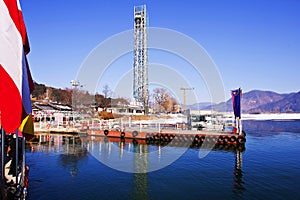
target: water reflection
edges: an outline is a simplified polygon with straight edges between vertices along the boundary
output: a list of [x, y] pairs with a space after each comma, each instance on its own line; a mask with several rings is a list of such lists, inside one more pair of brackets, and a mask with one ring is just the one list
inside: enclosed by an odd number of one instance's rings
[[149, 166], [148, 155], [150, 155], [146, 152], [149, 152], [149, 146], [147, 145], [143, 145], [135, 142], [133, 145], [133, 151], [137, 154], [134, 154], [134, 163], [135, 171], [143, 172], [141, 173], [134, 173], [133, 192], [133, 199], [149, 199], [148, 193], [147, 190], [147, 173]]
[[[115, 138], [97, 137], [92, 136], [87, 138], [83, 140], [87, 143], [86, 144], [88, 152], [95, 158], [104, 164], [112, 168], [117, 170], [122, 169], [126, 172], [130, 171], [127, 169], [133, 169], [134, 172], [141, 173], [145, 173], [149, 171], [149, 160], [148, 156], [149, 151], [149, 147], [144, 141], [140, 141]], [[157, 159], [157, 156], [153, 156], [153, 159]]]
[[30, 141], [29, 143], [31, 148], [33, 152], [36, 151], [51, 152], [55, 153], [70, 154], [80, 154], [84, 152], [86, 152], [86, 148], [80, 137], [77, 135], [57, 134], [35, 134], [35, 138]]
[[59, 155], [58, 163], [62, 168], [70, 170], [70, 176], [76, 176], [78, 172], [78, 163], [83, 159], [87, 158], [87, 150], [84, 144], [78, 135], [55, 134], [36, 134], [34, 140], [31, 141], [30, 146], [32, 152], [39, 151], [45, 152], [48, 154], [54, 153]]
[[246, 120], [244, 121], [243, 122], [243, 126], [246, 131], [251, 133], [253, 135], [265, 137], [263, 136], [272, 136], [276, 133], [278, 134], [282, 132], [300, 133], [300, 120], [274, 120], [256, 121]]
[[238, 195], [242, 194], [246, 189], [244, 186], [245, 183], [244, 182], [242, 178], [243, 178], [242, 163], [242, 150], [241, 152], [238, 148], [235, 153], [235, 159], [234, 176], [234, 193]]
[[150, 199], [149, 196], [147, 189], [148, 186], [147, 173], [134, 173], [133, 191], [133, 199]]
[[[148, 145], [143, 141], [114, 138], [100, 137], [93, 136], [89, 137], [80, 137], [77, 135], [62, 135], [56, 134], [50, 135], [44, 134], [42, 135], [37, 135], [34, 143], [31, 144], [33, 151], [42, 151], [48, 154], [54, 153], [59, 155], [58, 163], [63, 169], [67, 169], [71, 176], [79, 176], [78, 174], [80, 167], [78, 164], [80, 160], [87, 158], [88, 153], [100, 161], [105, 160], [109, 160], [114, 162], [114, 165], [130, 165], [137, 173], [133, 173], [132, 189], [132, 193], [130, 193], [131, 199], [149, 199], [151, 195], [148, 190], [149, 186], [149, 170], [154, 163], [157, 162], [166, 157], [165, 148], [176, 152], [176, 150], [187, 146], [182, 144], [178, 146], [169, 144], [165, 146], [161, 144], [154, 144]], [[228, 152], [235, 156], [235, 162], [232, 163], [233, 175], [233, 193], [238, 197], [246, 190], [243, 178], [242, 161], [242, 153], [245, 149], [245, 146], [239, 146], [215, 145], [213, 151]], [[198, 149], [202, 146], [194, 146], [190, 144], [190, 148]], [[155, 152], [150, 156], [149, 152]], [[92, 170], [97, 170], [97, 167]]]

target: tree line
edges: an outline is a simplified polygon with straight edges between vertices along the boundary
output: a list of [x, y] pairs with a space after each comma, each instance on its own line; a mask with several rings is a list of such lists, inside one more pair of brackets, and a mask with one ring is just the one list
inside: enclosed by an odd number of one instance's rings
[[[32, 94], [32, 97], [39, 101], [47, 101], [54, 102], [79, 108], [81, 106], [91, 106], [91, 105], [105, 109], [112, 106], [121, 105], [130, 105], [130, 100], [125, 98], [112, 98], [111, 96], [112, 92], [108, 85], [105, 85], [102, 90], [103, 94], [96, 93], [95, 95], [92, 95], [87, 91], [82, 90], [78, 88], [67, 88], [63, 89], [51, 87], [41, 84], [35, 83], [35, 89]], [[166, 89], [162, 88], [155, 88], [150, 96], [151, 98], [150, 106], [154, 112], [180, 112], [180, 107], [178, 101], [168, 93]]]

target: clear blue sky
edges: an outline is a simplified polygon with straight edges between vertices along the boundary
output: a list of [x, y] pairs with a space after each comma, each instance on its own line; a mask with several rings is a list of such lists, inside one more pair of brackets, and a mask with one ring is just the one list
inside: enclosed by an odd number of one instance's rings
[[[133, 5], [146, 4], [149, 16], [149, 25], [153, 27], [161, 27], [176, 30], [192, 38], [205, 48], [217, 66], [222, 77], [226, 91], [242, 86], [244, 91], [249, 91], [254, 89], [269, 90], [281, 93], [295, 92], [300, 90], [300, 0], [226, 0], [189, 0], [185, 1], [163, 0], [150, 0], [146, 1], [138, 0], [77, 0], [73, 1], [51, 0], [20, 0], [31, 46], [31, 51], [28, 57], [33, 77], [36, 82], [59, 88], [71, 87], [70, 80], [74, 79], [80, 66], [91, 50], [106, 39], [113, 35], [133, 28]], [[130, 58], [116, 64], [132, 66], [134, 60]], [[155, 58], [157, 52], [153, 52], [153, 58], [149, 57], [149, 62], [158, 62]], [[208, 101], [205, 96], [201, 101]]]

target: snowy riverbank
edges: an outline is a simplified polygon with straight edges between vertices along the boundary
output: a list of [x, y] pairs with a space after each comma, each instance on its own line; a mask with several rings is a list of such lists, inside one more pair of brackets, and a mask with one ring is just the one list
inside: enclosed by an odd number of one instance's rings
[[293, 120], [300, 119], [300, 113], [275, 113], [273, 114], [242, 114], [242, 119], [245, 120]]

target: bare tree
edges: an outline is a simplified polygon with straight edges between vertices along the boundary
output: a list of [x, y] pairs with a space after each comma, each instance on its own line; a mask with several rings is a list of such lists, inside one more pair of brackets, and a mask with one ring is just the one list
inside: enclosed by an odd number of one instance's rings
[[179, 111], [180, 113], [180, 106], [177, 100], [173, 97], [171, 97], [172, 105], [172, 112], [178, 113]]
[[162, 88], [155, 88], [153, 92], [155, 93], [153, 94], [154, 100], [154, 109], [158, 112], [168, 112], [172, 111], [172, 101], [169, 94], [167, 93], [166, 89]]
[[46, 100], [48, 101], [52, 101], [53, 99], [52, 93], [52, 89], [53, 88], [49, 87], [46, 89]]
[[112, 92], [109, 86], [106, 84], [103, 88], [102, 93], [103, 91], [104, 97], [105, 98], [107, 98], [111, 96], [112, 94]]
[[172, 101], [170, 96], [168, 95], [170, 94], [165, 94], [165, 100], [162, 105], [165, 111], [167, 112], [171, 112], [173, 107]]
[[61, 103], [69, 105], [72, 105], [72, 98], [73, 90], [71, 89], [66, 88], [65, 90], [61, 90]]

